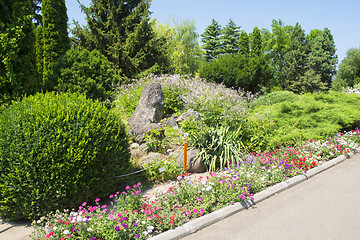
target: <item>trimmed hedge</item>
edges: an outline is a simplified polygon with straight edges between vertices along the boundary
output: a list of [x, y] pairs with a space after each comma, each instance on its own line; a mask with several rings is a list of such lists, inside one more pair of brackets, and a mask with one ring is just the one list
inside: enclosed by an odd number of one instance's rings
[[28, 219], [34, 219], [50, 211], [78, 206], [84, 201], [92, 200], [115, 191], [115, 183], [112, 176], [124, 173], [129, 166], [130, 154], [128, 148], [128, 141], [124, 124], [117, 119], [104, 105], [87, 99], [82, 95], [67, 93], [61, 93], [57, 94], [52, 92], [28, 97], [4, 110], [0, 115], [0, 216], [4, 217], [9, 220]]

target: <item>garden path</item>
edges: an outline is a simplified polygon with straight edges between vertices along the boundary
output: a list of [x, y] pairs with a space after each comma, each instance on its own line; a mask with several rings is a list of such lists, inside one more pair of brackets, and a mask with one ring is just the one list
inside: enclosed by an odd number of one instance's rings
[[264, 239], [269, 240], [310, 239], [359, 239], [360, 233], [360, 206], [359, 202], [360, 194], [360, 153], [341, 163], [315, 176], [308, 180], [257, 204], [255, 207], [235, 214], [184, 238], [181, 240], [236, 239]]

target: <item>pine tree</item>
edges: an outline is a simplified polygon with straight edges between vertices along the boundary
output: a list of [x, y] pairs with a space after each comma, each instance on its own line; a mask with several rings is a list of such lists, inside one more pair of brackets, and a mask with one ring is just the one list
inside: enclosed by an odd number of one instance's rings
[[202, 39], [201, 41], [204, 43], [202, 47], [205, 51], [205, 61], [209, 61], [217, 57], [221, 52], [221, 43], [220, 39], [221, 33], [221, 27], [216, 20], [213, 19], [211, 25], [210, 25], [206, 28], [204, 33], [201, 35]]
[[244, 31], [242, 31], [240, 35], [240, 38], [238, 46], [238, 53], [241, 55], [249, 55], [250, 51], [249, 40], [248, 34]]
[[35, 62], [34, 44], [35, 40], [34, 35], [34, 26], [31, 19], [32, 9], [30, 0], [12, 0], [10, 1], [0, 0], [0, 60], [0, 105], [11, 102], [9, 101], [19, 98], [26, 94], [34, 94], [38, 89], [38, 79], [36, 71]]
[[305, 73], [307, 70], [307, 56], [309, 53], [308, 43], [307, 42], [305, 32], [297, 22], [291, 34], [288, 52], [285, 54], [284, 59], [283, 75], [285, 84], [284, 85], [285, 89], [291, 91], [298, 93], [305, 92], [309, 91], [307, 90], [308, 83], [302, 82], [302, 80], [305, 80]]
[[52, 90], [56, 84], [54, 78], [55, 71], [54, 67], [59, 58], [60, 57], [65, 54], [70, 47], [70, 41], [68, 36], [67, 27], [68, 18], [67, 15], [67, 11], [65, 3], [65, 0], [43, 0], [42, 6], [43, 22], [43, 26], [42, 31], [43, 35], [43, 88], [46, 90]]
[[156, 38], [149, 16], [150, 0], [134, 0], [128, 1], [116, 0], [112, 1], [102, 0], [93, 0], [89, 8], [82, 5], [82, 9], [86, 15], [87, 25], [84, 29], [77, 24], [73, 32], [77, 39], [78, 44], [91, 51], [96, 49], [100, 51], [118, 70], [121, 75], [131, 78], [137, 76], [142, 72], [155, 72], [164, 65], [165, 60], [161, 46], [164, 44], [162, 39]]
[[230, 19], [229, 23], [226, 25], [222, 31], [221, 41], [222, 53], [233, 54], [238, 52], [238, 50], [239, 32], [240, 27], [236, 26], [234, 22]]

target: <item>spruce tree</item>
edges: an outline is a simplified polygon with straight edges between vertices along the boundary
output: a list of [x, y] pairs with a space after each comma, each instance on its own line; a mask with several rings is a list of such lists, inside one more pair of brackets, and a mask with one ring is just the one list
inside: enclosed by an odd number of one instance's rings
[[215, 58], [220, 54], [221, 54], [221, 43], [220, 39], [221, 33], [221, 27], [216, 20], [213, 19], [211, 24], [206, 28], [204, 33], [201, 35], [202, 39], [201, 41], [204, 43], [202, 47], [205, 51], [205, 55], [204, 57], [206, 61], [209, 61]]
[[34, 94], [38, 89], [38, 81], [35, 64], [34, 41], [35, 43], [34, 30], [34, 26], [31, 17], [32, 11], [31, 0], [0, 0], [0, 60], [0, 105], [9, 103], [11, 100], [20, 98], [26, 94]]
[[222, 31], [221, 41], [222, 53], [233, 54], [238, 52], [238, 50], [239, 32], [240, 27], [236, 26], [234, 22], [230, 19], [229, 23], [226, 25]]
[[241, 55], [249, 55], [250, 51], [249, 40], [248, 34], [244, 31], [242, 31], [240, 35], [240, 38], [238, 46], [238, 53]]
[[149, 16], [150, 0], [132, 0], [128, 1], [118, 0], [111, 1], [103, 0], [92, 0], [90, 7], [81, 6], [86, 16], [87, 23], [87, 27], [82, 27], [77, 24], [73, 32], [79, 45], [91, 51], [96, 49], [100, 51], [118, 70], [120, 74], [129, 78], [135, 77], [144, 71], [151, 72], [161, 71], [157, 69], [164, 65], [165, 60], [161, 47], [164, 43], [164, 39], [160, 39], [156, 38]]
[[43, 46], [43, 88], [46, 90], [52, 90], [56, 84], [55, 80], [56, 76], [54, 76], [55, 72], [54, 66], [60, 57], [65, 54], [70, 47], [70, 41], [68, 36], [67, 27], [68, 18], [67, 15], [67, 11], [65, 3], [65, 0], [43, 0], [42, 4], [43, 24], [42, 32]]

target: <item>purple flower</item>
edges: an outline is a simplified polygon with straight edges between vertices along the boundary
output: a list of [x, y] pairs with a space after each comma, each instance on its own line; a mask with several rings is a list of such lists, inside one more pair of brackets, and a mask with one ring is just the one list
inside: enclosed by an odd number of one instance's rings
[[126, 186], [126, 190], [130, 190], [132, 188], [130, 186]]
[[116, 226], [114, 227], [116, 232], [119, 232], [120, 231], [120, 227], [118, 226]]
[[96, 238], [94, 237], [92, 237], [88, 240], [96, 240]]
[[137, 234], [136, 233], [135, 238], [139, 238], [139, 234]]

